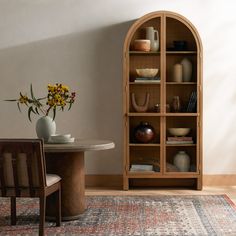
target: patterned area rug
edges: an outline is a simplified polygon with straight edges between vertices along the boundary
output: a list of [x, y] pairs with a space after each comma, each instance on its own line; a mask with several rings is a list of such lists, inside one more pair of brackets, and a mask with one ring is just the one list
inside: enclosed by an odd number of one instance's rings
[[[63, 222], [61, 227], [55, 227], [53, 222], [46, 222], [46, 235], [64, 235], [119, 236], [133, 235], [137, 236], [168, 235], [179, 235], [177, 236], [192, 235], [200, 236], [207, 235], [236, 235], [236, 207], [226, 195], [202, 195], [200, 196], [91, 196], [87, 197], [87, 208], [86, 212], [82, 214], [79, 220], [67, 222]], [[17, 199], [18, 218], [17, 226], [10, 226], [10, 220], [9, 199], [5, 198], [0, 198], [0, 235], [8, 236], [17, 235], [37, 235], [39, 216], [38, 201], [34, 199]]]

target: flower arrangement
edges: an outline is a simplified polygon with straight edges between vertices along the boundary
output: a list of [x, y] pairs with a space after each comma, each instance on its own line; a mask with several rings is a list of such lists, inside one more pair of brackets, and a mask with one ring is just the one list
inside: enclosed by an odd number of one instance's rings
[[[32, 84], [31, 83], [30, 90], [31, 97], [28, 97], [27, 94], [23, 95], [20, 91], [20, 96], [18, 99], [14, 99], [4, 100], [7, 101], [13, 101], [17, 102], [17, 105], [20, 112], [21, 112], [21, 106], [24, 105], [28, 107], [28, 118], [31, 122], [31, 114], [33, 113], [39, 115], [41, 114], [45, 116], [48, 116], [50, 111], [54, 112], [53, 113], [53, 120], [54, 120], [56, 116], [56, 112], [58, 108], [63, 111], [66, 106], [68, 106], [68, 110], [70, 110], [75, 100], [76, 92], [71, 92], [70, 94], [69, 88], [68, 86], [61, 84], [57, 83], [54, 85], [48, 84], [47, 89], [48, 93], [47, 96], [40, 98], [36, 98], [34, 95]], [[47, 102], [43, 103], [44, 99]]]

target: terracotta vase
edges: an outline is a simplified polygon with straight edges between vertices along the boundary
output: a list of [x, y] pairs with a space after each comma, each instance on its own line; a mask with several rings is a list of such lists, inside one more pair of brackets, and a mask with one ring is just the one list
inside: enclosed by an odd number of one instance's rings
[[39, 118], [36, 123], [36, 129], [37, 137], [39, 138], [41, 138], [45, 141], [43, 142], [48, 142], [51, 135], [55, 135], [56, 129], [56, 124], [54, 120], [50, 117], [49, 116], [45, 116], [40, 118]]

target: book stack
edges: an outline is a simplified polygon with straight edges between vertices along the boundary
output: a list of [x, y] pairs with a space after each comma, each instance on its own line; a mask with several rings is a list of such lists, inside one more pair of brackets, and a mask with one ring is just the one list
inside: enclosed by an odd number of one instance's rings
[[190, 96], [188, 104], [186, 110], [186, 112], [194, 112], [196, 111], [197, 97], [197, 93], [196, 91], [192, 91], [191, 95]]
[[153, 165], [143, 164], [132, 164], [130, 170], [132, 172], [138, 172], [136, 171], [144, 172], [149, 171], [154, 172]]
[[167, 144], [193, 144], [193, 140], [192, 137], [187, 137], [188, 136], [184, 137], [167, 137], [166, 145]]
[[134, 81], [134, 82], [139, 83], [145, 83], [149, 82], [154, 83], [160, 83], [160, 77], [154, 77], [150, 78], [144, 77], [137, 77]]

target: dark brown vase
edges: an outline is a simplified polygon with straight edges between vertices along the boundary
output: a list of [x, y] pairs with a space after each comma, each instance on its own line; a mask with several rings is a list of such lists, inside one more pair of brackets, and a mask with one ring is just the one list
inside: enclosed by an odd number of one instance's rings
[[147, 143], [152, 142], [155, 136], [155, 132], [153, 127], [147, 122], [140, 122], [140, 123], [134, 130], [134, 137], [136, 142], [141, 143]]

